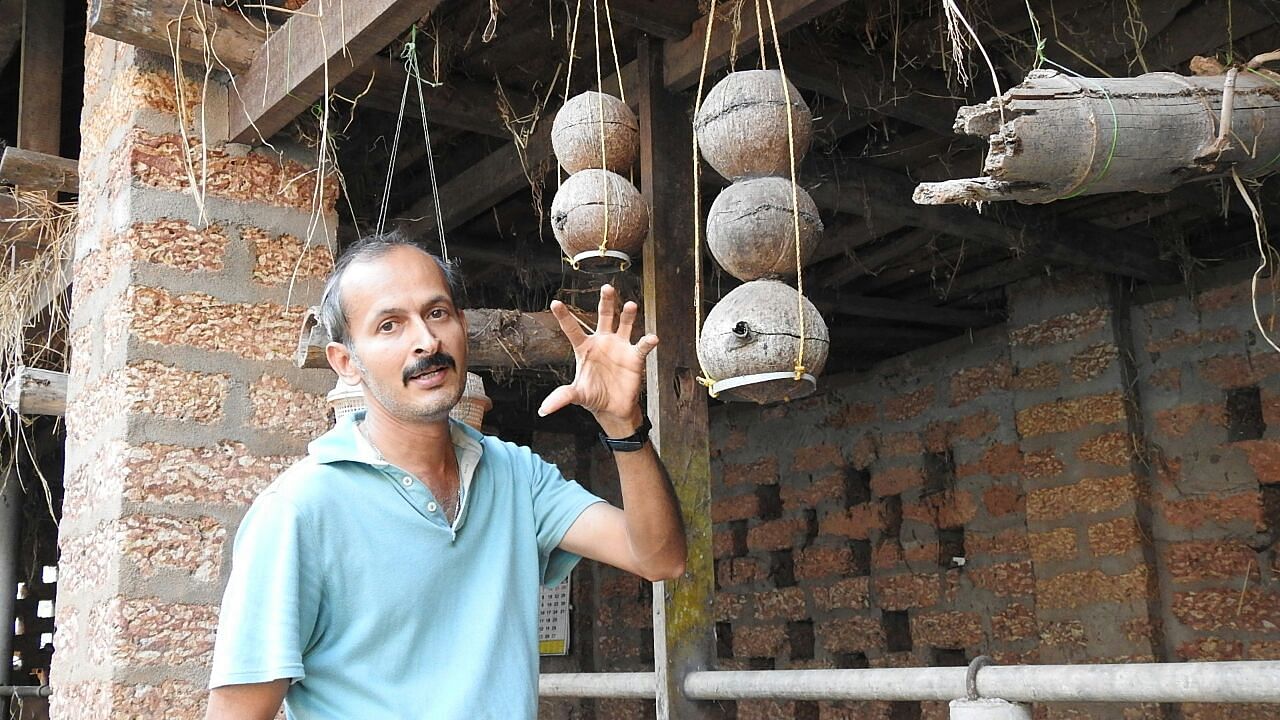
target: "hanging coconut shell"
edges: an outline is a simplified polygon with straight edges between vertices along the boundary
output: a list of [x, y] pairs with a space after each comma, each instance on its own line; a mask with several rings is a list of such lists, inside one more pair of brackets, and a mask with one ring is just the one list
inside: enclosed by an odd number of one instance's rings
[[[551, 223], [554, 234], [566, 257], [575, 261], [578, 268], [591, 272], [616, 270], [629, 264], [631, 258], [641, 250], [649, 227], [649, 209], [642, 195], [626, 178], [607, 170], [587, 169], [571, 175], [561, 186], [553, 198], [551, 209]], [[607, 252], [601, 254], [602, 239]], [[607, 219], [605, 210], [606, 197], [608, 204]]]
[[[769, 277], [794, 276], [796, 272], [796, 240], [792, 208], [794, 184], [785, 177], [762, 177], [738, 181], [722, 191], [711, 206], [708, 216], [706, 231], [708, 245], [717, 262], [728, 272], [739, 279], [746, 281]], [[801, 264], [807, 263], [818, 245], [823, 228], [818, 209], [808, 193], [795, 186], [795, 198], [799, 212], [799, 239]]]
[[731, 73], [713, 87], [700, 107], [693, 123], [702, 157], [721, 175], [730, 180], [763, 176], [790, 176], [790, 156], [786, 110], [788, 95], [784, 94], [784, 81], [789, 94], [797, 167], [807, 151], [812, 137], [812, 115], [797, 89], [776, 70], [750, 70]]
[[[561, 166], [569, 173], [575, 173], [584, 169], [601, 168], [620, 173], [630, 168], [637, 158], [639, 146], [639, 129], [637, 117], [622, 100], [611, 95], [590, 91], [570, 98], [555, 116], [551, 134], [552, 148]], [[601, 137], [603, 131], [603, 153]]]
[[712, 389], [721, 399], [750, 401], [763, 404], [794, 399], [810, 394], [816, 386], [815, 378], [825, 365], [830, 345], [828, 329], [819, 312], [807, 299], [803, 299], [805, 326], [804, 357], [805, 377], [796, 381], [794, 374], [800, 343], [800, 328], [796, 289], [776, 280], [755, 280], [739, 286], [723, 297], [709, 312], [698, 340], [698, 354], [705, 372], [716, 381]]

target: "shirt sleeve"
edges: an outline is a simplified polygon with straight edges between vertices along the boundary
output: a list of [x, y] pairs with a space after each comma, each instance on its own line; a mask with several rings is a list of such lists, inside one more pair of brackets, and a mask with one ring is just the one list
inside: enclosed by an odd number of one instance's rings
[[581, 559], [579, 555], [569, 552], [558, 547], [567, 531], [587, 507], [603, 500], [582, 487], [579, 483], [566, 479], [557, 467], [533, 454], [533, 507], [536, 521], [541, 577], [544, 585], [553, 586], [561, 582]]
[[221, 609], [209, 684], [211, 688], [284, 679], [300, 680], [304, 677], [303, 652], [314, 630], [320, 606], [320, 581], [323, 575], [319, 567], [318, 550], [310, 541], [312, 536], [295, 507], [278, 493], [269, 490], [256, 500], [244, 518], [235, 540], [232, 568]]

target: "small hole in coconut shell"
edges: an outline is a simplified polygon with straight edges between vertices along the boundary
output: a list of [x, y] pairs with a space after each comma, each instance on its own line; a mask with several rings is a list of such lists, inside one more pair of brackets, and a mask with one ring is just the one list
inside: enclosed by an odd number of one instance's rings
[[746, 321], [739, 321], [732, 329], [733, 334], [738, 337], [746, 340], [752, 333], [750, 326]]

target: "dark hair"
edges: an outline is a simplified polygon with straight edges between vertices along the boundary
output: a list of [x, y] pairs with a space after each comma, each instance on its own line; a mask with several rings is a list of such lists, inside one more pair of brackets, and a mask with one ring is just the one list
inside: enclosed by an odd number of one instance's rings
[[412, 247], [435, 261], [443, 274], [449, 290], [451, 300], [457, 305], [460, 292], [460, 277], [454, 265], [443, 260], [400, 231], [396, 230], [385, 233], [369, 235], [361, 238], [346, 249], [335, 263], [334, 269], [326, 282], [320, 305], [319, 320], [331, 342], [337, 342], [350, 347], [349, 329], [341, 295], [341, 283], [347, 269], [353, 264], [372, 261], [399, 247]]

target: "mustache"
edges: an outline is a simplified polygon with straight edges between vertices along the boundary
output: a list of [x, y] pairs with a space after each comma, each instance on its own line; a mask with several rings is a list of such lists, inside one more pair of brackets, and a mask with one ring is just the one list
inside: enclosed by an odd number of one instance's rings
[[452, 369], [456, 369], [456, 361], [449, 353], [442, 351], [437, 352], [419, 359], [412, 365], [404, 370], [402, 374], [403, 383], [407, 386], [410, 379], [415, 376], [443, 367]]

